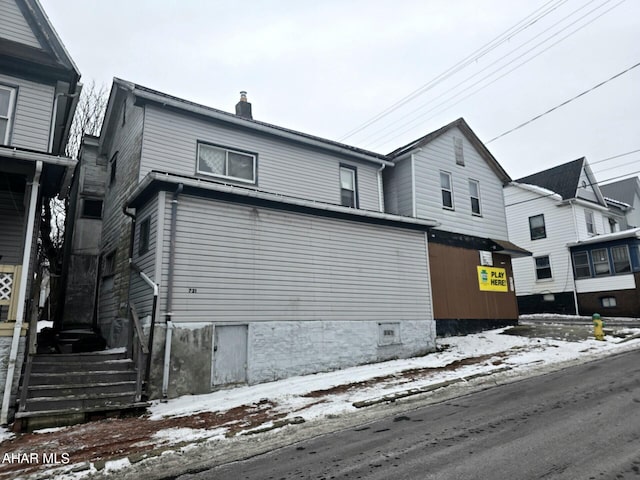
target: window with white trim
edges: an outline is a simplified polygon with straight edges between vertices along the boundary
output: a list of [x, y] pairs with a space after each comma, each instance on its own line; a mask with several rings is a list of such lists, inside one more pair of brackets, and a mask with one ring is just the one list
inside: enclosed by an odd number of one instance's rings
[[585, 210], [585, 219], [587, 230], [588, 233], [593, 235], [597, 233], [596, 232], [593, 212], [589, 210]]
[[11, 131], [14, 108], [15, 108], [16, 90], [15, 88], [9, 87], [4, 85], [0, 85], [0, 145], [8, 145]]
[[256, 155], [250, 153], [233, 150], [211, 145], [198, 143], [197, 156], [197, 173], [217, 177], [229, 179], [236, 181], [251, 183], [256, 183]]
[[479, 182], [475, 180], [469, 179], [469, 189], [471, 208], [472, 214], [477, 216], [481, 215], [480, 190]]
[[465, 165], [464, 157], [463, 142], [462, 138], [458, 137], [453, 137], [454, 145], [454, 152], [456, 164], [461, 166]]
[[442, 198], [442, 204], [443, 208], [452, 210], [454, 209], [452, 185], [452, 177], [450, 173], [441, 171], [440, 174], [441, 194]]
[[357, 172], [356, 168], [351, 166], [341, 165], [339, 170], [341, 199], [341, 205], [354, 208], [358, 208], [357, 179]]
[[591, 250], [591, 253], [594, 269], [595, 276], [608, 275], [611, 273], [608, 255], [606, 248]]
[[631, 273], [631, 266], [629, 252], [627, 245], [619, 245], [611, 248], [611, 252], [613, 263], [614, 271], [616, 274], [627, 273]]
[[589, 261], [588, 252], [584, 252], [577, 252], [573, 253], [574, 273], [576, 279], [585, 278], [591, 278], [591, 267]]
[[536, 276], [537, 280], [543, 280], [552, 278], [552, 273], [550, 264], [550, 260], [549, 256], [543, 256], [534, 258], [536, 272]]
[[601, 299], [600, 299], [602, 307], [607, 308], [613, 308], [617, 306], [617, 302], [615, 297], [611, 296], [607, 297], [601, 297]]

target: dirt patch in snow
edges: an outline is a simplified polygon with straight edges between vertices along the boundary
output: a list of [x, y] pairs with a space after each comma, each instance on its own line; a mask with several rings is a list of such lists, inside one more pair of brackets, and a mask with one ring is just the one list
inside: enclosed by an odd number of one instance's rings
[[313, 391], [301, 396], [309, 398], [319, 398], [324, 396], [341, 394], [358, 389], [372, 387], [384, 382], [405, 383], [419, 379], [423, 379], [438, 373], [450, 371], [454, 371], [461, 367], [471, 365], [483, 363], [488, 361], [494, 359], [491, 363], [496, 366], [503, 362], [499, 359], [509, 355], [505, 352], [499, 352], [501, 353], [489, 354], [457, 360], [441, 367], [430, 367], [410, 369], [398, 373], [376, 377], [367, 380], [339, 385], [325, 389]]
[[58, 461], [62, 460], [62, 454], [66, 453], [71, 464], [103, 461], [146, 452], [158, 447], [168, 446], [175, 442], [155, 436], [159, 431], [174, 428], [186, 428], [204, 430], [226, 429], [226, 436], [232, 436], [241, 431], [251, 429], [267, 422], [282, 418], [286, 414], [275, 412], [276, 404], [266, 400], [254, 404], [239, 406], [224, 412], [202, 412], [187, 416], [163, 418], [159, 420], [151, 420], [147, 417], [127, 418], [112, 418], [73, 426], [52, 432], [19, 434], [15, 437], [0, 444], [0, 455], [9, 454], [27, 455], [28, 458], [39, 460], [30, 463], [17, 461], [13, 463], [4, 462], [0, 464], [0, 479], [12, 479], [20, 474], [24, 475], [49, 467], [41, 463], [44, 456], [56, 453]]

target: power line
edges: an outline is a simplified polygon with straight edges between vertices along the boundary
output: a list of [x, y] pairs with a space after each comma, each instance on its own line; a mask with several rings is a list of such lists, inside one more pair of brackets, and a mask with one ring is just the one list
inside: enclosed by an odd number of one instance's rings
[[635, 153], [640, 152], [640, 149], [636, 149], [631, 151], [609, 157], [592, 162], [588, 162], [590, 166], [610, 160], [618, 158], [629, 155]]
[[590, 88], [552, 108], [515, 127], [493, 138], [484, 144], [488, 144], [521, 128], [558, 109], [591, 92], [615, 79], [639, 66], [640, 66], [640, 62], [639, 62], [604, 81]]
[[617, 169], [623, 167], [640, 163], [638, 159], [635, 159], [635, 160], [628, 162], [626, 162], [622, 164], [616, 165], [605, 170], [599, 170], [593, 172], [594, 174], [597, 173], [601, 173], [606, 171], [606, 170], [613, 169]]
[[[497, 73], [532, 51], [552, 38], [567, 30], [567, 28], [575, 24], [589, 15], [611, 1], [607, 1], [593, 9], [565, 27], [534, 46], [522, 54], [517, 58], [510, 61], [506, 64], [496, 69], [462, 91], [446, 99], [420, 115], [406, 122], [399, 127], [390, 131], [382, 137], [384, 139], [397, 132], [406, 126], [410, 126], [409, 129], [405, 129], [400, 133], [405, 133], [411, 129], [418, 119], [420, 119], [430, 112], [441, 106], [445, 105], [450, 101]], [[534, 55], [530, 57], [496, 78], [474, 90], [456, 102], [440, 110], [427, 119], [432, 118], [472, 96], [501, 79], [512, 72], [541, 55], [553, 47], [592, 23], [625, 1], [623, 0], [612, 7], [585, 23]], [[428, 103], [409, 113], [413, 113], [421, 109], [429, 103]], [[389, 142], [378, 142], [373, 145], [382, 145]], [[561, 20], [561, 21], [573, 15], [577, 10]], [[406, 117], [409, 115], [405, 115], [394, 124]], [[378, 133], [387, 128], [386, 127], [376, 133]]]
[[556, 1], [556, 4], [545, 11], [525, 25], [518, 27], [520, 25], [555, 1], [556, 0], [551, 0], [524, 18], [494, 39], [476, 50], [459, 62], [409, 94], [388, 107], [370, 119], [341, 137], [338, 141], [343, 141], [366, 128], [430, 89], [444, 80], [471, 64], [477, 61], [484, 56], [507, 41], [536, 23], [542, 18], [554, 11], [568, 0]]

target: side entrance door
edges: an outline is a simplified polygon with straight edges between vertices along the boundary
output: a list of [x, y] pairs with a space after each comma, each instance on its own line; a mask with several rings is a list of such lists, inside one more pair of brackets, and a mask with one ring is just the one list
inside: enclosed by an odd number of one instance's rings
[[213, 387], [217, 387], [226, 385], [246, 383], [247, 357], [247, 325], [218, 326], [218, 324], [215, 328], [213, 347], [213, 368], [212, 381]]

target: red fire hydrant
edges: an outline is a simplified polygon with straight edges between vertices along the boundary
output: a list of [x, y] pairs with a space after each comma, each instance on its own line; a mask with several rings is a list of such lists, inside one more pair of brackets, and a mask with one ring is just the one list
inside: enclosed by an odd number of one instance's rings
[[594, 327], [594, 335], [596, 340], [604, 341], [604, 335], [605, 337], [604, 328], [604, 323], [599, 313], [594, 313], [592, 316]]

